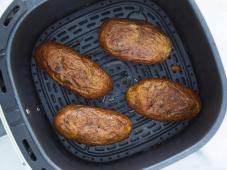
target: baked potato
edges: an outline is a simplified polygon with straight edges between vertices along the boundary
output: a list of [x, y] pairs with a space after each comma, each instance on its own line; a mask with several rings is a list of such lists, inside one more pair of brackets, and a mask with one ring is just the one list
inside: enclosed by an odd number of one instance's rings
[[60, 109], [54, 118], [54, 125], [57, 131], [61, 135], [68, 139], [74, 140], [78, 142], [83, 144], [98, 145], [105, 145], [115, 143], [125, 139], [130, 135], [132, 128], [132, 123], [128, 117], [120, 113], [110, 110], [103, 109], [90, 106], [71, 104]]
[[112, 18], [114, 19], [109, 19], [103, 23], [100, 29], [99, 38], [100, 46], [107, 52], [121, 60], [131, 61], [136, 63], [143, 64], [154, 64], [159, 63], [167, 59], [171, 52], [172, 48], [172, 44], [170, 38], [163, 32], [155, 26], [147, 22], [141, 20], [129, 19], [118, 19]]
[[35, 54], [35, 58], [37, 63], [41, 69], [48, 73], [50, 77], [56, 81], [61, 85], [67, 88], [77, 94], [86, 98], [91, 99], [100, 97], [105, 95], [112, 89], [113, 83], [111, 76], [106, 73], [100, 66], [93, 61], [81, 55], [73, 49], [65, 46], [61, 44], [53, 42], [47, 42], [42, 44], [36, 49]]
[[199, 97], [190, 89], [184, 86], [166, 79], [158, 79], [149, 79], [143, 80], [132, 86], [128, 89], [127, 94], [127, 100], [129, 105], [138, 113], [146, 117], [154, 120], [163, 121], [179, 121], [188, 120], [193, 118], [200, 112], [201, 108], [201, 103]]

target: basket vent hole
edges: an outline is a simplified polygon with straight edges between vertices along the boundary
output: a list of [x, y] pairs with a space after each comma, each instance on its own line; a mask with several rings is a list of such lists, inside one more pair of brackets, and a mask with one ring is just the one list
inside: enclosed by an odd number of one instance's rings
[[162, 28], [161, 24], [158, 22], [156, 22], [156, 25], [160, 28]]
[[147, 14], [149, 18], [151, 18], [154, 22], [156, 19], [152, 14], [148, 13]]
[[117, 12], [122, 10], [122, 8], [117, 8], [113, 9], [113, 12]]
[[92, 43], [95, 44], [100, 43], [98, 42], [100, 41], [96, 40]]
[[154, 123], [148, 126], [146, 127], [149, 129], [150, 129], [156, 125], [156, 123]]
[[57, 37], [60, 37], [66, 34], [66, 31], [61, 31], [63, 32], [58, 33]]
[[81, 21], [79, 24], [79, 25], [83, 25], [89, 21], [87, 20], [83, 20], [85, 21]]
[[154, 133], [160, 130], [161, 128], [161, 126], [159, 126], [153, 129], [153, 131]]
[[25, 138], [23, 141], [22, 139], [22, 143], [25, 149], [32, 161], [36, 161], [37, 159], [35, 155], [28, 142]]
[[91, 45], [92, 44], [87, 44], [83, 46], [82, 47], [83, 50], [90, 47]]
[[99, 15], [95, 15], [91, 17], [90, 20], [95, 20], [100, 17], [99, 16]]
[[116, 17], [121, 17], [125, 15], [123, 13], [119, 13], [114, 16]]
[[103, 16], [111, 14], [110, 13], [110, 11], [107, 11], [100, 14]]
[[61, 43], [62, 42], [66, 41], [69, 37], [70, 36], [66, 36], [60, 39]]
[[86, 42], [91, 40], [95, 38], [92, 36], [89, 37], [83, 40]]
[[73, 34], [77, 34], [81, 32], [83, 30], [81, 28], [73, 32]]
[[7, 89], [4, 82], [3, 76], [1, 70], [0, 71], [0, 87], [1, 91], [3, 94], [7, 92]]
[[87, 28], [89, 28], [96, 25], [95, 21], [94, 23], [91, 23], [87, 25]]
[[128, 144], [128, 142], [126, 141], [119, 143], [119, 146], [124, 146]]
[[131, 142], [135, 142], [135, 141], [139, 140], [139, 137], [137, 137], [135, 138], [130, 140]]
[[120, 84], [117, 83], [116, 86], [118, 88], [120, 88]]
[[77, 26], [78, 25], [74, 25], [68, 28], [69, 32], [70, 31], [74, 30]]
[[149, 130], [147, 133], [140, 135], [144, 138], [150, 135], [151, 133]]

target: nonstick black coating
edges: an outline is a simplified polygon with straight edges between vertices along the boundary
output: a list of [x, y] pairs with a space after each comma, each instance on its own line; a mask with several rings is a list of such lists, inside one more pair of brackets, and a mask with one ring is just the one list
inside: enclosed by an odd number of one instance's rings
[[[71, 103], [76, 103], [94, 106], [116, 110], [128, 116], [133, 121], [133, 130], [129, 138], [121, 142], [115, 144], [102, 146], [93, 146], [81, 144], [73, 141], [67, 140], [60, 136], [58, 137], [67, 150], [79, 157], [83, 159], [95, 162], [106, 162], [119, 159], [148, 149], [153, 146], [161, 143], [178, 133], [190, 123], [188, 121], [171, 123], [149, 120], [138, 114], [129, 107], [125, 99], [125, 93], [128, 87], [134, 84], [138, 81], [147, 78], [157, 77], [170, 79], [185, 85], [198, 92], [198, 87], [194, 72], [188, 56], [179, 37], [177, 32], [169, 18], [163, 10], [153, 3], [149, 1], [137, 1], [105, 1], [88, 7], [68, 16], [47, 28], [39, 38], [36, 45], [46, 41], [57, 41], [73, 48], [82, 54], [87, 56], [96, 62], [112, 76], [114, 81], [114, 87], [113, 91], [103, 98], [92, 100], [87, 100], [74, 94], [61, 86], [54, 81], [45, 73], [38, 68], [33, 57], [31, 62], [32, 68], [32, 73], [36, 88], [43, 106], [51, 124], [54, 116], [60, 108]], [[120, 61], [105, 53], [100, 47], [98, 41], [98, 31], [101, 24], [108, 18], [133, 18], [145, 20], [158, 26], [169, 35], [172, 40], [174, 48], [169, 58], [161, 64], [153, 65], [143, 65]], [[171, 68], [173, 64], [179, 65], [183, 71], [174, 73]]]

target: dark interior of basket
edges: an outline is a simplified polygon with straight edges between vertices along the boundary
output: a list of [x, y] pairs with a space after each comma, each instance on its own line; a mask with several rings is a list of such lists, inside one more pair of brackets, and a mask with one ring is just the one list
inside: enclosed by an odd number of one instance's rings
[[[81, 144], [64, 138], [59, 136], [60, 140], [67, 149], [74, 154], [79, 157], [90, 161], [103, 162], [115, 160], [138, 152], [147, 149], [152, 146], [162, 142], [174, 135], [184, 128], [189, 122], [177, 122], [171, 123], [154, 121], [143, 117], [128, 106], [125, 96], [128, 87], [143, 79], [157, 77], [170, 79], [183, 84], [195, 90], [198, 90], [196, 79], [190, 61], [177, 32], [169, 18], [165, 12], [152, 2], [143, 3], [139, 1], [127, 2], [129, 1], [114, 2], [103, 4], [100, 3], [90, 6], [73, 14], [68, 16], [52, 25], [46, 30], [43, 33], [38, 40], [37, 44], [47, 41], [57, 41], [73, 48], [82, 54], [88, 56], [97, 63], [111, 75], [114, 81], [114, 87], [112, 92], [101, 98], [93, 100], [87, 100], [77, 95], [62, 87], [37, 67], [33, 56], [32, 59], [32, 72], [34, 81], [41, 100], [42, 104], [51, 124], [54, 116], [59, 109], [69, 104], [73, 103], [89, 105], [116, 110], [128, 116], [133, 122], [133, 130], [129, 138], [116, 144], [100, 146], [93, 146]], [[131, 18], [145, 20], [159, 27], [167, 33], [172, 40], [174, 48], [171, 55], [167, 60], [160, 64], [152, 65], [147, 65], [135, 64], [118, 60], [107, 54], [101, 49], [98, 40], [98, 30], [101, 25], [107, 18]], [[182, 68], [182, 72], [173, 72], [171, 66], [177, 64]]]

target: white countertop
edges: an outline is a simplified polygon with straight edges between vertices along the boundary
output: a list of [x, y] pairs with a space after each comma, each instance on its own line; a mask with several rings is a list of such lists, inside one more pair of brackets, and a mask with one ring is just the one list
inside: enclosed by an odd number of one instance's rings
[[[206, 170], [226, 170], [227, 168], [227, 122], [227, 118], [225, 118], [224, 122], [214, 137], [202, 148], [198, 151], [187, 157], [163, 169], [165, 170]], [[214, 38], [216, 43], [226, 72], [227, 72], [227, 0], [196, 0], [209, 26]], [[24, 168], [16, 154], [7, 136], [5, 136], [0, 138], [0, 170], [24, 170]], [[10, 3], [13, 0], [0, 0], [0, 16]]]

